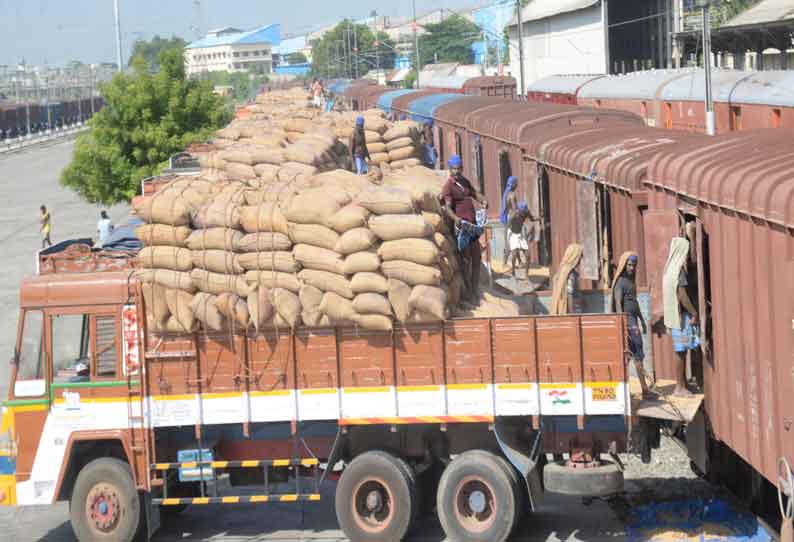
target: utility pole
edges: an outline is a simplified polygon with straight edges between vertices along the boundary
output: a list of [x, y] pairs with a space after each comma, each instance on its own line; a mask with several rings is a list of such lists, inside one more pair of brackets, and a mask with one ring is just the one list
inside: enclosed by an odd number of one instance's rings
[[[375, 49], [376, 62], [377, 84], [381, 84], [380, 80], [381, 80], [380, 66], [379, 57], [379, 41], [376, 36], [376, 38], [374, 43]], [[385, 78], [384, 80], [384, 85], [385, 83]]]
[[521, 5], [520, 0], [516, 0], [515, 4], [516, 8], [517, 27], [518, 31], [517, 33], [519, 49], [519, 58], [520, 80], [520, 87], [519, 96], [523, 96], [525, 92], [525, 77], [524, 58], [523, 41], [522, 20]]
[[705, 109], [706, 131], [708, 135], [715, 135], [715, 115], [713, 106], [711, 72], [711, 35], [709, 2], [706, 0], [701, 4], [702, 14], [703, 36], [704, 71], [705, 77]]
[[416, 60], [416, 88], [419, 89], [420, 87], [420, 73], [421, 69], [420, 56], [417, 28], [416, 7], [416, 0], [412, 0], [413, 16], [413, 30], [415, 46]]
[[482, 33], [483, 45], [484, 49], [482, 66], [481, 71], [483, 76], [487, 75], [486, 74], [487, 67], [488, 47], [488, 43], [485, 30], [483, 27]]
[[119, 11], [119, 0], [114, 0], [114, 13], [115, 21], [116, 43], [116, 54], [118, 70], [120, 72], [123, 70], [122, 63], [121, 36], [120, 24]]
[[358, 79], [359, 74], [358, 65], [359, 60], [358, 58], [357, 35], [357, 31], [354, 22], [353, 27], [353, 51], [354, 67], [354, 71], [355, 79]]

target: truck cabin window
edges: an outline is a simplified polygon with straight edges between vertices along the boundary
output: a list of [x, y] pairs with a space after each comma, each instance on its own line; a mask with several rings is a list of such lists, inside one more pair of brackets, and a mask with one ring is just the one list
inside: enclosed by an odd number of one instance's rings
[[52, 353], [54, 382], [86, 382], [90, 380], [90, 371], [91, 359], [89, 335], [89, 316], [81, 314], [75, 315], [57, 315], [52, 317]]
[[42, 353], [43, 349], [43, 316], [41, 311], [27, 311], [25, 315], [22, 338], [16, 361], [17, 363], [17, 368], [16, 381], [43, 380], [45, 377]]

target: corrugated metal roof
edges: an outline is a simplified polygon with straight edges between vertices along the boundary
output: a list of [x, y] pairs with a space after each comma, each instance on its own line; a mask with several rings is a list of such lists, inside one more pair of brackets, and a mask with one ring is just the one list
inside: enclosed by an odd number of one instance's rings
[[439, 76], [435, 77], [420, 78], [420, 88], [439, 88], [458, 89], [462, 89], [469, 77], [463, 76]]
[[336, 94], [343, 94], [351, 84], [353, 82], [350, 80], [337, 80], [328, 84], [327, 87], [328, 90]]
[[516, 79], [511, 76], [479, 76], [468, 79], [463, 86], [464, 89], [477, 88], [488, 88], [510, 86], [515, 87], [517, 83]]
[[753, 72], [750, 76], [739, 81], [733, 90], [730, 103], [741, 104], [753, 104], [786, 107], [794, 107], [794, 71], [765, 71], [761, 72]]
[[[583, 9], [590, 7], [601, 2], [598, 0], [533, 0], [521, 10], [522, 20], [524, 23]], [[517, 20], [514, 15], [507, 26], [517, 26]]]
[[400, 96], [394, 98], [391, 106], [392, 110], [409, 115], [409, 105], [412, 101], [429, 96], [435, 95], [440, 93], [440, 91], [436, 89], [421, 89], [413, 93]]
[[739, 14], [722, 25], [721, 28], [759, 24], [784, 20], [794, 18], [794, 3], [790, 0], [762, 0], [762, 1]]
[[579, 98], [588, 99], [638, 99], [651, 100], [655, 98], [659, 88], [671, 80], [684, 75], [692, 70], [648, 70], [619, 75], [602, 77], [585, 84], [579, 91]]
[[306, 36], [295, 36], [297, 37], [288, 38], [281, 41], [280, 45], [273, 47], [273, 54], [288, 55], [292, 53], [299, 52], [307, 47]]
[[186, 49], [190, 49], [212, 47], [224, 45], [241, 44], [269, 43], [274, 46], [280, 45], [280, 24], [271, 24], [248, 31], [244, 32], [223, 34], [219, 36], [207, 36], [186, 46]]
[[461, 99], [441, 105], [436, 109], [435, 118], [438, 121], [464, 128], [466, 127], [466, 117], [473, 112], [483, 108], [505, 103], [503, 99], [499, 98], [484, 96], [463, 96]]
[[562, 93], [575, 95], [579, 88], [588, 83], [596, 79], [604, 77], [604, 75], [552, 75], [533, 82], [528, 85], [527, 92]]
[[[659, 98], [663, 100], [676, 101], [705, 101], [705, 75], [703, 70], [697, 70], [685, 74], [681, 77], [670, 80], [659, 92]], [[715, 102], [730, 102], [732, 92], [738, 82], [750, 76], [750, 72], [715, 70], [712, 73], [712, 94]]]
[[445, 104], [464, 98], [464, 95], [452, 93], [442, 93], [440, 94], [435, 94], [415, 99], [408, 104], [408, 111], [412, 120], [420, 121], [433, 120], [437, 108]]
[[648, 169], [648, 184], [709, 204], [788, 227], [794, 229], [794, 129], [781, 129], [733, 132], [715, 137], [702, 136], [664, 149], [653, 158]]
[[417, 92], [416, 90], [410, 89], [401, 89], [383, 93], [378, 99], [377, 106], [387, 112], [391, 112], [392, 104], [394, 99], [400, 96]]

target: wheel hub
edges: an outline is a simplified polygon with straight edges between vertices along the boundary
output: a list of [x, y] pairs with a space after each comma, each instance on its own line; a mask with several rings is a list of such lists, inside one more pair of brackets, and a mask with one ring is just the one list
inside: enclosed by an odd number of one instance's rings
[[465, 478], [457, 485], [454, 512], [459, 523], [471, 533], [481, 533], [485, 531], [492, 525], [499, 513], [493, 490], [486, 481], [476, 476], [470, 476]]
[[369, 492], [366, 499], [366, 505], [367, 509], [371, 512], [376, 512], [381, 510], [383, 503], [383, 499], [380, 492], [375, 490]]
[[95, 486], [89, 492], [86, 498], [87, 505], [86, 510], [89, 522], [93, 528], [102, 533], [108, 533], [113, 531], [117, 527], [121, 514], [121, 507], [119, 494], [116, 488], [109, 484], [102, 483]]
[[468, 502], [470, 509], [476, 514], [481, 514], [485, 511], [486, 507], [486, 497], [484, 493], [479, 490], [475, 490], [469, 495]]
[[388, 528], [394, 518], [393, 499], [387, 483], [380, 479], [374, 478], [363, 481], [354, 488], [352, 504], [354, 519], [361, 529], [374, 534], [379, 533]]

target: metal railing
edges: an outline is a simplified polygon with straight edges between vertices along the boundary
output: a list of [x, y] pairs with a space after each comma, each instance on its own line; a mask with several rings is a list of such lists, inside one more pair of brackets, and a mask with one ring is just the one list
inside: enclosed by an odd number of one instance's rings
[[72, 126], [43, 131], [39, 133], [22, 136], [14, 138], [0, 139], [0, 156], [39, 144], [73, 136], [88, 130], [88, 125], [84, 123], [79, 123]]

